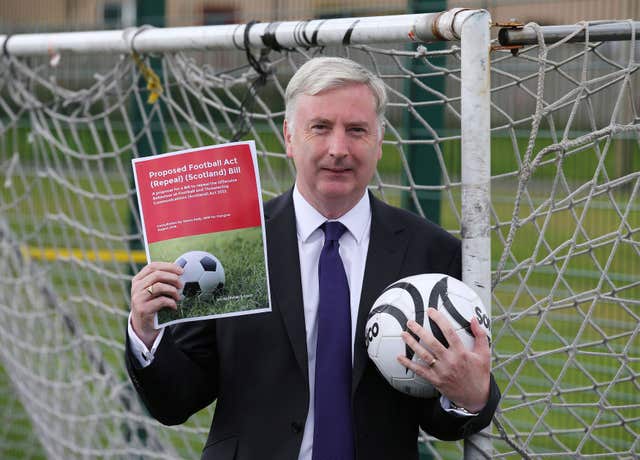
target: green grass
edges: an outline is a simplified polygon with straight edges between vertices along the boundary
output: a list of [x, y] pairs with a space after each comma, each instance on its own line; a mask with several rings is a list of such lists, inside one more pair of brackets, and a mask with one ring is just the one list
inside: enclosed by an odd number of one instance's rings
[[33, 430], [33, 426], [24, 408], [18, 398], [3, 367], [0, 364], [0, 411], [2, 423], [0, 425], [0, 458], [5, 459], [22, 459], [27, 458], [35, 460], [45, 460], [44, 451], [38, 438]]

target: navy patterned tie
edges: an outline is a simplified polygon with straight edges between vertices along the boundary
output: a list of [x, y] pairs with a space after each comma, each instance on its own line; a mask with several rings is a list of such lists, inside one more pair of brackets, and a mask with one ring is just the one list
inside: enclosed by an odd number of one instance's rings
[[318, 271], [319, 280], [318, 336], [316, 354], [314, 425], [313, 460], [349, 460], [354, 458], [354, 443], [351, 404], [351, 378], [352, 374], [351, 341], [351, 322], [349, 289], [346, 275], [339, 252], [339, 239], [346, 230], [345, 226], [339, 222], [325, 222], [321, 227], [325, 234], [325, 241], [321, 252]]

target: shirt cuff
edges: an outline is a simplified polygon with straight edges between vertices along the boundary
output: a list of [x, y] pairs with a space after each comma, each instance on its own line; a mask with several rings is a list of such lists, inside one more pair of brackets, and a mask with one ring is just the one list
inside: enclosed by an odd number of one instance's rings
[[132, 353], [142, 367], [146, 367], [153, 362], [155, 352], [159, 345], [164, 333], [164, 328], [160, 329], [159, 333], [152, 345], [151, 350], [148, 349], [144, 343], [136, 334], [131, 323], [131, 312], [128, 319], [128, 335]]
[[440, 398], [440, 402], [441, 406], [445, 412], [453, 413], [460, 416], [467, 416], [465, 417], [473, 416], [477, 416], [479, 413], [472, 413], [462, 408], [456, 407], [452, 403], [449, 399], [442, 395]]

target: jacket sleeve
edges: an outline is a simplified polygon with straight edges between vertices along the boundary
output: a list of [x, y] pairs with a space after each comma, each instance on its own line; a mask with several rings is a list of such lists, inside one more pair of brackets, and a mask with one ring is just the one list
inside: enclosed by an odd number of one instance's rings
[[219, 365], [216, 345], [215, 320], [184, 323], [174, 326], [167, 327], [150, 365], [142, 368], [131, 351], [128, 334], [125, 355], [126, 367], [133, 385], [152, 416], [162, 423], [168, 425], [181, 424], [192, 415], [208, 405], [216, 399], [218, 392], [218, 371]]
[[484, 408], [476, 416], [462, 416], [452, 412], [448, 412], [443, 409], [438, 398], [435, 399], [435, 403], [425, 404], [420, 422], [421, 428], [427, 433], [439, 439], [449, 441], [462, 439], [478, 432], [489, 425], [492, 419], [500, 399], [500, 391], [492, 374], [490, 377], [490, 392], [488, 401]]

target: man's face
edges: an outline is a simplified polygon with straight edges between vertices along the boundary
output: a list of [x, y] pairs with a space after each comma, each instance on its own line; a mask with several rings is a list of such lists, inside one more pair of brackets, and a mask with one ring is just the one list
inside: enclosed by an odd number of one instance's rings
[[376, 165], [382, 154], [382, 136], [379, 132], [374, 95], [365, 84], [351, 84], [339, 88], [327, 90], [313, 96], [301, 94], [297, 97], [293, 119], [284, 123], [284, 131], [287, 153], [294, 161], [297, 171], [296, 181], [300, 192], [306, 200], [327, 217], [335, 218], [345, 213], [355, 205], [362, 196], [375, 171]]

